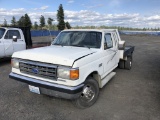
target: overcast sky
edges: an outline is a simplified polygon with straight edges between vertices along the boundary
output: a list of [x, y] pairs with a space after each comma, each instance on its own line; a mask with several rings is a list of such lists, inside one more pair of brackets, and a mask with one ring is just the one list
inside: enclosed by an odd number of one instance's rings
[[31, 17], [32, 22], [33, 22], [37, 21], [39, 24], [39, 17], [44, 14], [45, 18], [51, 17], [51, 18], [55, 19], [55, 24], [56, 22], [56, 15], [58, 7], [62, 3], [65, 11], [65, 21], [69, 21], [72, 26], [80, 25], [81, 26], [88, 25], [92, 25], [96, 26], [103, 25], [111, 26], [115, 25], [117, 26], [132, 27], [160, 27], [160, 0], [12, 0], [14, 1], [8, 0], [0, 0], [0, 23], [1, 25], [4, 21], [5, 18], [9, 24], [13, 15], [14, 16], [15, 16], [17, 20], [23, 15], [26, 13]]

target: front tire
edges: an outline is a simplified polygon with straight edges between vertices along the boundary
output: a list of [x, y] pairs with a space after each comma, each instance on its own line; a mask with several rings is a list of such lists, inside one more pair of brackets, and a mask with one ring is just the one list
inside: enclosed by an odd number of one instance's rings
[[83, 109], [91, 106], [95, 103], [98, 98], [99, 92], [99, 87], [98, 82], [94, 79], [90, 77], [88, 78], [87, 79], [85, 83], [85, 85], [81, 94], [78, 99], [74, 100], [73, 99], [73, 104], [77, 107]]

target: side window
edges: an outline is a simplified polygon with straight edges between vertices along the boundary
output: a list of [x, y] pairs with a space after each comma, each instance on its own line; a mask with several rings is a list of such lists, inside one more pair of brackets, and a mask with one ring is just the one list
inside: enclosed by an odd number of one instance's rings
[[21, 39], [21, 38], [20, 34], [18, 30], [8, 30], [4, 38], [5, 39], [12, 39], [14, 37], [12, 36], [17, 36], [17, 39]]
[[105, 34], [105, 42], [107, 43], [107, 47], [110, 48], [114, 47], [113, 46], [113, 42], [111, 36], [111, 35], [112, 34], [109, 33]]

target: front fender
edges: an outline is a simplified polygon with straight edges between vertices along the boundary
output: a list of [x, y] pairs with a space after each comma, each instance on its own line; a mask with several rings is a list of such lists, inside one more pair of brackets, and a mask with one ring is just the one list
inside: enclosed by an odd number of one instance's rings
[[88, 62], [90, 63], [83, 65], [85, 66], [79, 67], [79, 72], [80, 72], [79, 76], [79, 80], [77, 81], [79, 85], [80, 84], [83, 83], [90, 74], [94, 72], [95, 72], [99, 73], [97, 74], [101, 76], [103, 73], [103, 69], [102, 60], [100, 59], [98, 59], [92, 62]]
[[95, 52], [94, 53], [80, 59], [75, 62], [72, 67], [75, 68], [79, 68], [79, 73], [80, 71], [79, 78], [76, 82], [78, 84], [79, 84], [83, 83], [90, 74], [96, 71], [100, 76], [103, 74], [103, 51], [101, 50], [99, 50]]

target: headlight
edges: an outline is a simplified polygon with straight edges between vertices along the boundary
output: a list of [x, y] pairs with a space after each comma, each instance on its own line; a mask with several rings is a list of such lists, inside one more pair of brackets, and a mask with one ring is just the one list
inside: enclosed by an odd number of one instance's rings
[[70, 73], [70, 68], [64, 67], [58, 67], [58, 78], [69, 79]]
[[67, 79], [73, 80], [77, 80], [79, 77], [79, 69], [74, 69], [66, 67], [58, 67], [58, 78]]
[[11, 62], [11, 66], [14, 68], [19, 69], [19, 60], [17, 59], [12, 59]]

